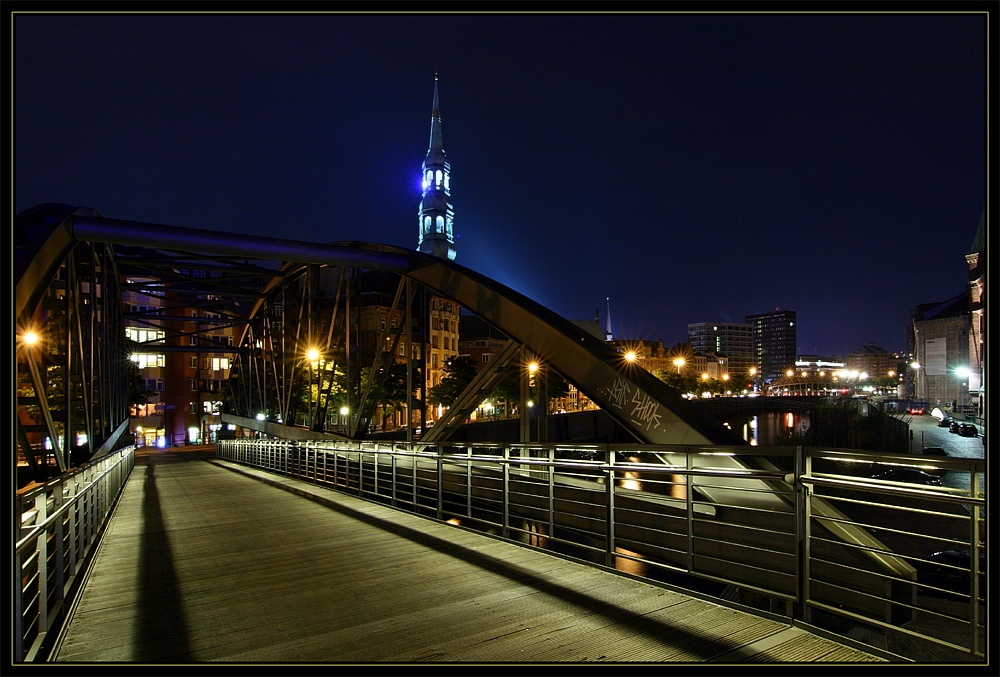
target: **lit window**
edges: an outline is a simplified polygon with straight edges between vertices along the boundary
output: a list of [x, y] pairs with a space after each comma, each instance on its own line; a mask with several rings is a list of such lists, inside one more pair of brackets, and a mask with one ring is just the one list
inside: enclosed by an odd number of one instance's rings
[[436, 217], [436, 230], [439, 234], [443, 232], [444, 224], [444, 217], [440, 215]]
[[437, 170], [435, 173], [435, 183], [437, 187], [440, 187], [442, 182], [443, 174], [441, 170]]
[[165, 355], [147, 354], [134, 354], [130, 357], [137, 365], [138, 369], [143, 369], [157, 367], [163, 367], [165, 363]]

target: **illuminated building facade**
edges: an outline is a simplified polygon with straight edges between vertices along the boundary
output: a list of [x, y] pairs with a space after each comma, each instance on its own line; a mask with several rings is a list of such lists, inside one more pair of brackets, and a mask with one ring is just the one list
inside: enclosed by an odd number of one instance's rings
[[794, 370], [796, 359], [797, 323], [795, 311], [777, 309], [773, 312], [746, 316], [746, 323], [752, 325], [754, 332], [754, 347], [761, 378], [766, 382], [781, 378], [789, 369]]
[[728, 372], [734, 377], [742, 378], [751, 374], [751, 369], [757, 366], [755, 349], [754, 326], [748, 323], [699, 322], [687, 325], [688, 342], [694, 352], [724, 356], [728, 364]]
[[905, 373], [905, 359], [901, 359], [900, 355], [889, 352], [873, 343], [858, 348], [846, 356], [845, 367], [847, 371], [867, 374], [867, 378], [879, 381], [888, 380], [898, 381], [901, 373]]
[[968, 407], [974, 407], [977, 416], [983, 417], [985, 412], [985, 381], [984, 377], [986, 344], [986, 319], [985, 314], [986, 292], [986, 282], [985, 212], [983, 212], [974, 241], [965, 257], [969, 270], [969, 306], [970, 312], [969, 335], [969, 344]]

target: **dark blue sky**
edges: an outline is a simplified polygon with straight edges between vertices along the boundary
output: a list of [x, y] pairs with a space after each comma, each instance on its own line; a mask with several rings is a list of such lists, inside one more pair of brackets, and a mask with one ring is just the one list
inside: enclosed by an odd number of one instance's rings
[[799, 353], [845, 354], [871, 341], [888, 350], [904, 349], [910, 308], [962, 294], [968, 281], [965, 261], [987, 199], [986, 30], [987, 14], [585, 14], [44, 15], [14, 14], [14, 212], [47, 201], [92, 207], [112, 218], [322, 242], [361, 240], [416, 248], [419, 171], [428, 144], [434, 73], [439, 71], [444, 147], [451, 163], [459, 263], [501, 281], [570, 319], [591, 319], [610, 296], [612, 326], [617, 337], [685, 341], [688, 322], [743, 322], [746, 315], [782, 308], [797, 311]]

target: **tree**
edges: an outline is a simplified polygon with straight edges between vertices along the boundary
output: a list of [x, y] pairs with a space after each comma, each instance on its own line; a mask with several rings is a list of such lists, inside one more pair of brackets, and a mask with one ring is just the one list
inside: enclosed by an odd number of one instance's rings
[[445, 373], [439, 384], [430, 389], [428, 393], [428, 403], [435, 405], [449, 405], [453, 403], [475, 377], [477, 372], [475, 360], [468, 356], [453, 356], [446, 359], [443, 368]]
[[[542, 369], [544, 381], [537, 376], [529, 377], [528, 388], [528, 399], [538, 402], [541, 392], [540, 387], [544, 382], [547, 401], [566, 397], [569, 391], [568, 383], [562, 376], [550, 369]], [[493, 400], [505, 402], [508, 416], [512, 416], [514, 412], [513, 405], [521, 403], [521, 383], [522, 373], [520, 369], [511, 368], [501, 379], [490, 395]]]
[[[378, 374], [379, 378], [375, 379], [369, 390], [368, 399], [381, 409], [380, 426], [384, 431], [387, 413], [406, 402], [407, 384], [406, 363], [393, 362], [386, 367], [380, 369]], [[364, 367], [361, 374], [362, 390], [367, 387], [372, 375], [372, 368]], [[374, 411], [362, 412], [363, 416], [370, 417], [374, 415]]]

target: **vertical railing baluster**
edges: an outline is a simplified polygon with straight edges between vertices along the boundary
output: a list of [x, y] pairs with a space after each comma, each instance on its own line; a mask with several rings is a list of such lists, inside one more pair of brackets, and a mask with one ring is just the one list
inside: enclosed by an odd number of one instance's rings
[[614, 527], [615, 493], [615, 458], [616, 452], [611, 452], [606, 456], [605, 477], [605, 500], [606, 504], [605, 545], [605, 566], [613, 568], [615, 564], [615, 531]]

